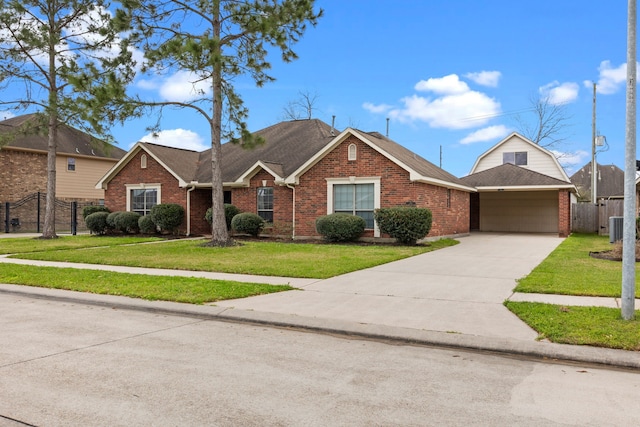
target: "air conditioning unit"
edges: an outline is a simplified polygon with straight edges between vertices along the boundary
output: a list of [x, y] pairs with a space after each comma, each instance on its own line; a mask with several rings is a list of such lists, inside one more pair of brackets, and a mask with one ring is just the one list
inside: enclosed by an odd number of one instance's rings
[[610, 243], [614, 243], [623, 239], [623, 217], [616, 216], [614, 217], [609, 217], [609, 231]]

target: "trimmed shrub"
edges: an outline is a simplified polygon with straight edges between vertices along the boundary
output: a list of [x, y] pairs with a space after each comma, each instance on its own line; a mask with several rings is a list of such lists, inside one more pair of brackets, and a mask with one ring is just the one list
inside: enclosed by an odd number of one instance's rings
[[158, 204], [152, 207], [150, 211], [150, 216], [155, 225], [162, 231], [175, 232], [182, 222], [184, 217], [184, 209], [181, 205], [168, 203], [166, 204]]
[[107, 230], [105, 231], [113, 231], [118, 229], [117, 225], [116, 224], [116, 218], [123, 212], [121, 211], [115, 211], [117, 212], [112, 212], [107, 215], [106, 220], [106, 224]]
[[431, 228], [432, 222], [432, 214], [430, 210], [425, 208], [407, 207], [396, 207], [379, 209], [374, 211], [374, 217], [381, 232], [387, 234], [403, 244], [410, 245], [415, 245], [418, 240], [426, 237]]
[[234, 216], [231, 222], [232, 229], [237, 232], [242, 233], [248, 234], [254, 236], [258, 236], [264, 227], [265, 223], [264, 219], [257, 215], [257, 214], [245, 212], [246, 213], [241, 213]]
[[105, 211], [98, 211], [100, 212], [95, 212], [89, 215], [85, 218], [85, 222], [87, 227], [92, 234], [101, 235], [105, 233], [107, 229], [107, 217], [109, 213]]
[[[234, 205], [230, 204], [224, 204], [225, 215], [226, 225], [228, 230], [231, 230], [231, 224], [233, 217], [242, 211]], [[212, 222], [212, 208], [208, 208], [206, 212], [205, 217], [206, 220], [211, 226]]]
[[139, 233], [139, 227], [138, 222], [141, 215], [136, 212], [127, 211], [125, 212], [121, 212], [115, 217], [114, 222], [116, 228], [124, 233]]
[[105, 212], [110, 213], [110, 211], [106, 206], [100, 205], [90, 205], [92, 206], [87, 206], [83, 207], [82, 212], [83, 219], [86, 219], [91, 214], [97, 212]]
[[324, 216], [318, 217], [315, 223], [316, 231], [323, 236], [326, 240], [335, 242], [352, 241], [358, 238], [364, 231], [366, 227], [366, 221], [362, 218], [358, 216], [342, 213], [334, 213]]
[[152, 234], [157, 232], [157, 228], [155, 224], [150, 217], [151, 216], [140, 216], [138, 220], [138, 227], [141, 233], [148, 234]]

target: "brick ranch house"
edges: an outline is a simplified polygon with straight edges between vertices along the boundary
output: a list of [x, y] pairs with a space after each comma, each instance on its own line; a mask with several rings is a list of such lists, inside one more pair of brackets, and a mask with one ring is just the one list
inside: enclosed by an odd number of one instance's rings
[[[452, 175], [382, 135], [349, 128], [338, 134], [332, 127], [317, 119], [280, 122], [255, 133], [265, 138], [265, 144], [252, 150], [243, 149], [240, 145], [222, 144], [222, 168], [225, 203], [232, 203], [243, 211], [257, 213], [270, 223], [270, 233], [296, 238], [317, 237], [315, 219], [334, 212], [346, 212], [361, 216], [368, 222], [364, 237], [381, 237], [373, 218], [375, 208], [409, 205], [428, 208], [433, 212], [433, 223], [429, 237], [462, 235], [469, 232], [470, 193], [477, 191]], [[146, 143], [137, 143], [95, 186], [105, 191], [105, 205], [113, 211], [136, 211], [145, 215], [156, 203], [177, 203], [185, 208], [186, 215], [180, 231], [188, 235], [210, 234], [210, 227], [204, 218], [206, 210], [211, 206], [211, 150], [198, 152]]]

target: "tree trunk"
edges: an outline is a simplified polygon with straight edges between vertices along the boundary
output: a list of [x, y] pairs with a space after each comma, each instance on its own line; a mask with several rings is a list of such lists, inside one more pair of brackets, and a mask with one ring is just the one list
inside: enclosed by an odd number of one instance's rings
[[[228, 246], [233, 243], [230, 238], [227, 230], [224, 209], [224, 194], [222, 178], [221, 161], [221, 137], [222, 101], [222, 69], [221, 58], [222, 54], [220, 45], [218, 43], [217, 61], [215, 62], [212, 83], [214, 95], [213, 102], [213, 113], [210, 125], [211, 129], [211, 150], [212, 186], [212, 238], [210, 244], [213, 246]], [[220, 39], [221, 28], [219, 2], [214, 2], [214, 38]]]
[[49, 117], [48, 132], [47, 174], [47, 186], [46, 203], [43, 234], [41, 238], [46, 239], [57, 238], [55, 227], [55, 208], [56, 186], [56, 160], [57, 138], [57, 132], [58, 126], [56, 114], [51, 113]]

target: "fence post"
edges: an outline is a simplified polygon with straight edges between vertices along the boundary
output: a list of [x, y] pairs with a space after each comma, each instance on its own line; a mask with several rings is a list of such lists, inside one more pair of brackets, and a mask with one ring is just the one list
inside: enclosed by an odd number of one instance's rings
[[5, 233], [9, 233], [10, 215], [10, 204], [11, 203], [7, 202], [5, 204]]
[[73, 201], [72, 203], [71, 201], [71, 231], [74, 236], [77, 234], [77, 201]]
[[41, 193], [39, 191], [37, 194], [37, 233], [40, 233], [40, 216], [41, 206], [40, 197]]

